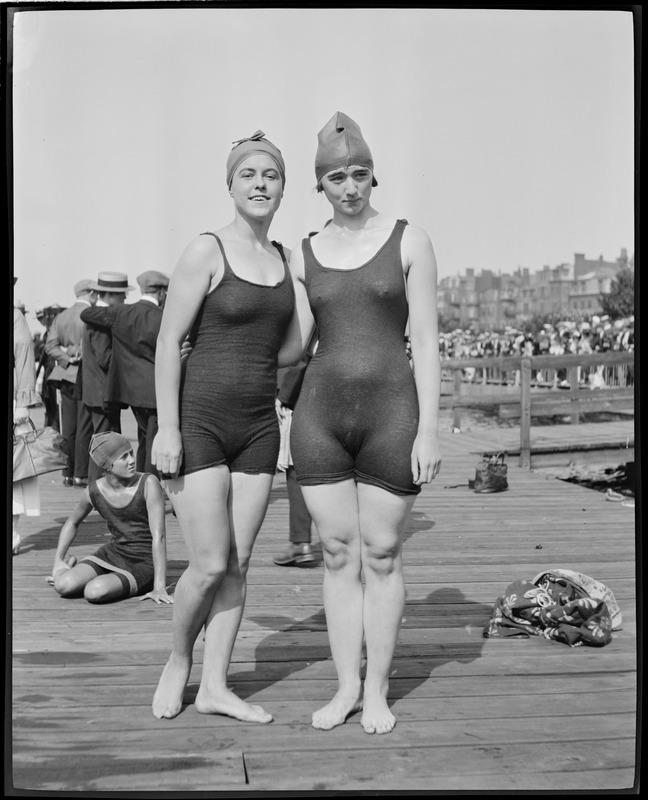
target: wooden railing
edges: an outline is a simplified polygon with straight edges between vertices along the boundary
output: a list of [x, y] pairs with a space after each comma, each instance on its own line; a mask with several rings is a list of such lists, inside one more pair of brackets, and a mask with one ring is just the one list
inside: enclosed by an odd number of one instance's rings
[[[532, 416], [570, 415], [572, 424], [579, 424], [581, 414], [597, 412], [634, 409], [634, 352], [614, 351], [613, 352], [555, 356], [513, 356], [442, 360], [441, 407], [453, 409], [453, 427], [461, 428], [461, 408], [480, 407], [497, 407], [502, 417], [520, 418], [520, 466], [530, 469], [531, 461], [530, 429]], [[599, 376], [591, 381], [590, 376]]]

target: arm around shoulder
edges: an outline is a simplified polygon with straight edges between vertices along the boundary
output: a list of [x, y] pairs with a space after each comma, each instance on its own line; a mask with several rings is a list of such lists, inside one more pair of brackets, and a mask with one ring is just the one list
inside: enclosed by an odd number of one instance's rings
[[297, 247], [292, 252], [290, 263], [290, 268], [295, 294], [295, 308], [291, 322], [279, 354], [278, 365], [282, 367], [290, 366], [297, 363], [302, 359], [311, 340], [315, 327], [315, 322], [306, 291], [304, 280], [305, 273], [303, 255], [301, 247]]

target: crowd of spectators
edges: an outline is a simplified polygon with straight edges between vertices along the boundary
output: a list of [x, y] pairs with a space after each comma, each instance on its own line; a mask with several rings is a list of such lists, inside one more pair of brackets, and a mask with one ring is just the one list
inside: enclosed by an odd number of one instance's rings
[[[440, 351], [442, 360], [483, 358], [503, 356], [532, 356], [606, 353], [612, 351], [632, 352], [634, 348], [634, 317], [612, 320], [606, 315], [595, 315], [588, 319], [579, 321], [566, 320], [553, 323], [544, 323], [534, 332], [507, 327], [501, 332], [476, 332], [469, 329], [440, 333]], [[632, 386], [634, 372], [631, 364], [578, 367], [578, 382], [595, 389], [607, 386]], [[463, 379], [472, 382], [480, 381], [518, 385], [520, 378], [519, 370], [505, 372], [495, 368], [480, 370], [468, 365], [463, 371]], [[532, 377], [534, 385], [566, 388], [570, 386], [566, 368], [537, 370]]]
[[594, 315], [590, 319], [577, 322], [566, 320], [554, 324], [546, 323], [536, 333], [508, 327], [501, 332], [476, 332], [470, 329], [440, 333], [440, 347], [442, 359], [470, 358], [523, 355], [527, 356], [571, 354], [634, 350], [634, 317], [611, 321], [607, 315], [601, 316]]

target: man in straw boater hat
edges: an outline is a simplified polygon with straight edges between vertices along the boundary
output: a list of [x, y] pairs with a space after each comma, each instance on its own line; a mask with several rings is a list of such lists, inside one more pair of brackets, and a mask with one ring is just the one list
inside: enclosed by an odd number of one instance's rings
[[[85, 323], [82, 344], [83, 361], [82, 376], [82, 398], [91, 415], [94, 434], [110, 431], [121, 433], [121, 405], [111, 402], [107, 398], [107, 379], [112, 351], [112, 338], [109, 332], [92, 324]], [[96, 306], [105, 308], [124, 304], [127, 293], [135, 288], [128, 283], [127, 274], [119, 272], [100, 272], [97, 281], [92, 281], [89, 288], [97, 297]], [[99, 478], [99, 468], [91, 461], [89, 467], [89, 481]]]
[[168, 276], [156, 270], [148, 270], [136, 277], [143, 297], [133, 304], [116, 304], [85, 309], [81, 315], [82, 320], [109, 333], [112, 338], [112, 353], [107, 378], [105, 399], [112, 403], [130, 407], [136, 420], [138, 428], [138, 445], [136, 459], [136, 467], [138, 471], [154, 472], [151, 461], [151, 447], [157, 428], [157, 408], [155, 388], [155, 352], [169, 280]]

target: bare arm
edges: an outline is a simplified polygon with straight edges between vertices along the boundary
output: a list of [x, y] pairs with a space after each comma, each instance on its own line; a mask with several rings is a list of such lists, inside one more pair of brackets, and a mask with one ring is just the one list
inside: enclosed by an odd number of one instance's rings
[[304, 280], [304, 263], [301, 245], [292, 251], [290, 262], [290, 267], [295, 293], [295, 311], [283, 344], [280, 350], [278, 360], [278, 367], [290, 366], [299, 362], [304, 355], [314, 332], [315, 324], [306, 292]]
[[182, 459], [182, 446], [179, 427], [179, 396], [181, 372], [180, 350], [181, 346], [212, 283], [212, 279], [222, 277], [223, 263], [214, 238], [210, 236], [198, 236], [190, 243], [182, 255], [174, 272], [169, 286], [156, 349], [155, 379], [158, 419], [158, 432], [152, 445], [152, 462], [162, 474], [176, 475]]
[[152, 550], [154, 569], [154, 585], [152, 591], [142, 596], [141, 600], [150, 598], [157, 604], [163, 603], [168, 604], [173, 603], [173, 598], [168, 595], [166, 587], [167, 554], [166, 543], [166, 532], [164, 498], [164, 493], [157, 478], [152, 475], [147, 478], [145, 489], [145, 496], [147, 507], [149, 523], [153, 541]]
[[62, 526], [60, 533], [54, 560], [54, 566], [52, 572], [53, 576], [60, 570], [70, 569], [65, 559], [68, 550], [76, 536], [80, 524], [88, 515], [93, 507], [91, 502], [88, 487], [84, 488], [80, 499], [75, 509]]
[[403, 262], [407, 269], [407, 279], [412, 359], [419, 406], [419, 426], [412, 453], [412, 467], [414, 482], [418, 484], [429, 482], [438, 474], [441, 462], [438, 438], [438, 423], [440, 392], [440, 362], [438, 338], [437, 303], [437, 264], [432, 244], [426, 233], [418, 228], [408, 227], [405, 232], [402, 246]]

